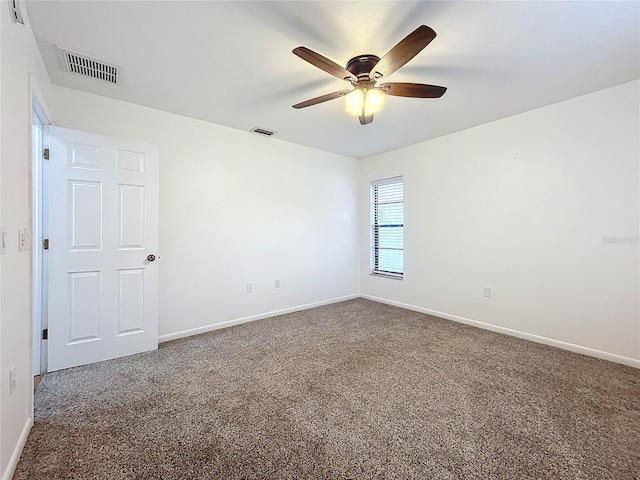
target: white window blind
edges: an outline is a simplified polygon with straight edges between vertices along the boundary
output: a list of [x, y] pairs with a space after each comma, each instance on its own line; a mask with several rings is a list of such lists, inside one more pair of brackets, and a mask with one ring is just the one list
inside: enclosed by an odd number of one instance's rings
[[395, 177], [372, 182], [371, 186], [372, 206], [372, 231], [371, 236], [372, 258], [372, 273], [400, 278], [403, 276], [403, 229], [404, 225], [403, 206], [403, 177]]

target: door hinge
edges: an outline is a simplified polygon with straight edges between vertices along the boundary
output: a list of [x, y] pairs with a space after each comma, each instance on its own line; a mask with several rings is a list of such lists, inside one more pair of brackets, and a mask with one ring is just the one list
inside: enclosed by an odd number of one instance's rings
[[43, 248], [44, 250], [48, 250], [49, 248], [49, 239], [44, 239], [43, 242]]
[[50, 155], [50, 151], [49, 148], [45, 148], [43, 151], [43, 157], [45, 160], [49, 160]]
[[47, 340], [48, 338], [48, 328], [46, 328], [42, 330], [42, 338], [43, 340]]

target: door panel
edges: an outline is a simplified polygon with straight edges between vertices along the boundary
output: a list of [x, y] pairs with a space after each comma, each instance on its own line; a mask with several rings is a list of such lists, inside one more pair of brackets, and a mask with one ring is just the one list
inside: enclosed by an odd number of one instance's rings
[[97, 170], [101, 170], [101, 163], [100, 146], [94, 145], [69, 143], [68, 146], [69, 151], [68, 160], [70, 168], [78, 169]]
[[117, 167], [119, 172], [128, 171], [139, 173], [144, 173], [144, 155], [139, 152], [134, 152], [122, 150], [118, 150], [117, 155]]
[[118, 270], [118, 301], [117, 336], [126, 335], [144, 332], [144, 269]]
[[69, 306], [68, 327], [67, 329], [69, 333], [68, 342], [69, 345], [93, 341], [100, 340], [101, 322], [101, 302], [102, 292], [101, 272], [97, 271], [91, 272], [78, 272], [68, 273]]
[[119, 193], [119, 249], [144, 249], [144, 239], [145, 235], [144, 226], [145, 204], [145, 193], [144, 186], [136, 185], [123, 185], [118, 185]]
[[150, 350], [157, 348], [158, 296], [158, 264], [145, 260], [150, 253], [158, 256], [158, 153], [157, 146], [60, 128], [52, 128], [50, 155], [50, 219], [49, 355], [48, 370], [52, 371]]
[[68, 237], [71, 241], [69, 248], [70, 251], [91, 250], [101, 251], [102, 241], [102, 184], [99, 182], [86, 182], [75, 180], [69, 180], [67, 188], [69, 194], [68, 199], [68, 217], [69, 221], [68, 225], [69, 231]]

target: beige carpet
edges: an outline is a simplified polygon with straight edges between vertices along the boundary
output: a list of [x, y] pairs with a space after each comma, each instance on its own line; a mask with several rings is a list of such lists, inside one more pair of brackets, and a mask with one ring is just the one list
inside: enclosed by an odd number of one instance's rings
[[640, 470], [640, 370], [575, 354], [361, 299], [259, 321], [163, 344], [158, 351], [45, 375], [36, 395], [36, 419], [14, 479], [562, 479], [638, 479]]

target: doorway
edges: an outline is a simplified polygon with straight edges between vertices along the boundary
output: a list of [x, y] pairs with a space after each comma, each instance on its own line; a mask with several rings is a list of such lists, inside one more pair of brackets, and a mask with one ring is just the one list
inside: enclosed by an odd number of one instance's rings
[[158, 307], [158, 268], [154, 262], [158, 257], [158, 147], [154, 145], [50, 126], [41, 104], [34, 95], [32, 110], [32, 279], [32, 372], [35, 378], [48, 372], [150, 350], [157, 349]]

